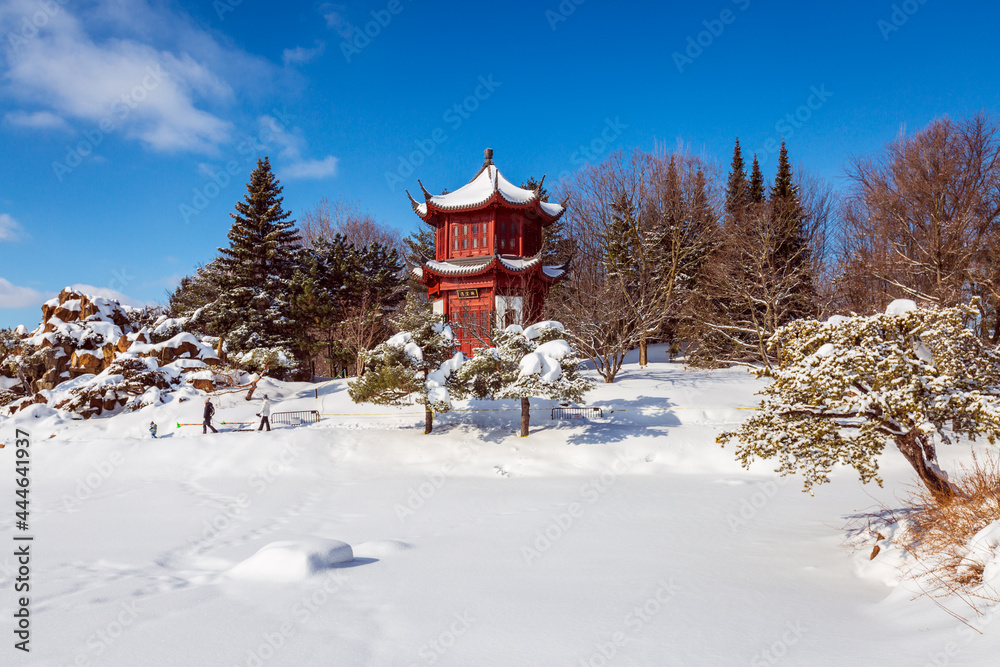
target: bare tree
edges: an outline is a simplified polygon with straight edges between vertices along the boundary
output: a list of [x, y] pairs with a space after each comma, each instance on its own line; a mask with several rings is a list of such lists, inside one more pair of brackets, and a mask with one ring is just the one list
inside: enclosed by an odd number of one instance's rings
[[324, 196], [313, 208], [305, 212], [301, 218], [299, 231], [304, 246], [311, 247], [317, 239], [331, 240], [338, 232], [357, 247], [365, 247], [377, 242], [398, 251], [401, 256], [406, 257], [406, 250], [400, 232], [378, 221], [369, 213], [362, 211], [358, 203], [339, 200], [332, 202]]
[[[783, 229], [773, 224], [770, 201], [747, 209], [738, 225], [730, 226], [725, 233], [725, 238], [705, 270], [705, 277], [698, 295], [692, 305], [703, 331], [697, 356], [705, 360], [771, 364], [767, 347], [768, 339], [783, 325], [799, 316], [802, 310], [802, 283], [811, 276], [809, 264], [796, 262], [797, 257], [778, 257], [778, 250], [783, 244]], [[806, 253], [807, 246], [802, 246], [798, 252]]]
[[875, 156], [854, 158], [848, 172], [852, 183], [844, 210], [844, 228], [838, 280], [838, 295], [843, 308], [863, 312], [876, 312], [892, 299], [904, 297], [945, 307], [979, 296], [984, 328], [991, 327], [994, 338], [1000, 338], [1000, 316], [997, 308], [1000, 279], [1000, 265], [997, 261], [1000, 214], [1000, 137], [997, 119], [981, 113], [963, 120], [937, 119], [911, 137], [902, 133]]
[[380, 303], [370, 290], [364, 290], [353, 303], [346, 306], [342, 320], [337, 327], [337, 339], [344, 347], [347, 354], [355, 359], [355, 374], [360, 377], [363, 373], [364, 365], [363, 352], [372, 348], [386, 338], [387, 327], [385, 314]]
[[616, 152], [600, 164], [581, 170], [571, 187], [567, 224], [575, 249], [570, 282], [554, 292], [548, 308], [553, 317], [562, 321], [581, 351], [591, 360], [606, 382], [613, 382], [628, 352], [639, 346], [642, 365], [647, 362], [646, 343], [661, 336], [675, 297], [696, 259], [703, 258], [702, 238], [711, 232], [714, 221], [694, 223], [690, 207], [685, 204], [686, 185], [698, 178], [705, 180], [699, 159], [688, 156], [663, 156], [636, 150], [630, 153]]

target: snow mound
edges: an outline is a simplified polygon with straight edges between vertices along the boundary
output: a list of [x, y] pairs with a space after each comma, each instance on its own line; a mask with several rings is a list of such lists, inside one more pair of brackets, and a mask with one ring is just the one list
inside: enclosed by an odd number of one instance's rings
[[963, 560], [962, 565], [972, 570], [982, 567], [982, 582], [989, 585], [1000, 573], [1000, 521], [994, 521], [974, 535], [967, 544], [968, 551]]
[[357, 557], [372, 558], [380, 558], [408, 551], [412, 549], [412, 545], [406, 542], [398, 540], [378, 540], [355, 545], [354, 551]]
[[354, 561], [353, 549], [349, 544], [335, 540], [320, 538], [308, 538], [300, 540], [274, 542], [265, 546], [249, 558], [236, 565], [227, 572], [229, 576], [236, 579], [255, 581], [286, 582], [303, 581], [314, 574], [338, 564]]
[[890, 303], [886, 309], [885, 314], [891, 316], [903, 316], [908, 313], [917, 310], [917, 305], [913, 300], [905, 299], [897, 299]]

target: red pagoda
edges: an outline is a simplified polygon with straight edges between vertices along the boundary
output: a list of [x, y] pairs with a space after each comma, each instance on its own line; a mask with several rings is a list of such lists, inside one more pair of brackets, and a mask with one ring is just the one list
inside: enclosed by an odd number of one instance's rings
[[564, 277], [568, 265], [542, 266], [542, 229], [558, 220], [565, 213], [562, 205], [541, 201], [541, 182], [533, 191], [512, 185], [498, 170], [492, 160], [493, 151], [487, 147], [483, 165], [469, 183], [455, 191], [440, 195], [431, 195], [418, 180], [425, 199], [420, 204], [407, 192], [414, 211], [423, 221], [435, 229], [436, 249], [434, 259], [425, 258], [413, 271], [434, 301], [434, 312], [443, 314], [453, 326], [461, 351], [470, 356], [473, 348], [488, 344], [491, 327], [530, 323], [540, 318], [545, 298], [551, 286]]

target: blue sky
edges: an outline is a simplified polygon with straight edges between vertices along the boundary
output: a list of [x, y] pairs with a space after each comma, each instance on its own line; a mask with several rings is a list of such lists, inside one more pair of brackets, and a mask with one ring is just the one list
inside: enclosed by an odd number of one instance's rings
[[418, 190], [417, 177], [433, 192], [464, 185], [481, 164], [483, 148], [492, 146], [498, 166], [514, 182], [547, 173], [549, 184], [618, 148], [685, 145], [726, 167], [737, 135], [747, 152], [760, 152], [769, 178], [777, 161], [768, 149], [785, 137], [793, 160], [842, 188], [844, 167], [851, 156], [877, 151], [904, 127], [912, 132], [942, 114], [957, 117], [1000, 107], [995, 40], [1000, 8], [988, 2], [766, 2], [758, 0], [616, 3], [597, 0], [470, 2], [395, 1], [268, 3], [258, 0], [159, 2], [151, 0], [1, 0], [0, 10], [0, 326], [38, 324], [40, 303], [67, 285], [83, 285], [139, 303], [165, 301], [167, 291], [225, 244], [234, 203], [242, 196], [257, 154], [268, 155], [285, 189], [285, 206], [298, 218], [322, 197], [354, 201], [377, 218], [408, 233], [417, 227], [403, 189]]

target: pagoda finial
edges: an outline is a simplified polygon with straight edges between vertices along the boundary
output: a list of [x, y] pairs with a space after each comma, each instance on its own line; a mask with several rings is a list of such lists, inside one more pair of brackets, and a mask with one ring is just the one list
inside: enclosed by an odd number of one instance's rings
[[429, 202], [433, 195], [431, 195], [423, 185], [421, 181], [418, 178], [418, 183], [420, 186], [424, 196], [425, 200], [425, 202]]
[[493, 149], [488, 147], [484, 152], [484, 163], [488, 165], [493, 163], [492, 159], [493, 157]]

